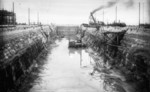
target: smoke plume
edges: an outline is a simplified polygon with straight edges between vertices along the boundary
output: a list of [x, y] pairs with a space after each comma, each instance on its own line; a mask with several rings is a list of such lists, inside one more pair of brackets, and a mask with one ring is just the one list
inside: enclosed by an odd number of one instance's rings
[[107, 5], [103, 5], [92, 11], [93, 14], [98, 11], [105, 8], [109, 8], [115, 5], [118, 1], [119, 0], [115, 0], [108, 2]]
[[134, 3], [134, 0], [127, 0], [127, 1], [123, 3], [126, 7], [127, 8], [129, 8], [133, 7]]
[[132, 8], [134, 5], [134, 0], [114, 0], [109, 2], [105, 5], [103, 5], [92, 11], [92, 13], [94, 13], [105, 8], [109, 8], [114, 6], [114, 5], [118, 3], [122, 3], [126, 8]]

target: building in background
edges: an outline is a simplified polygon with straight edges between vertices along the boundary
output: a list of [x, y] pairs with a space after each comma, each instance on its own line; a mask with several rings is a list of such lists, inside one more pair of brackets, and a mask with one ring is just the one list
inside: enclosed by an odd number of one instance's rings
[[0, 0], [0, 25], [15, 25], [16, 23], [16, 13], [14, 11], [14, 1], [12, 4], [12, 11], [7, 11], [9, 10], [4, 9], [4, 1], [2, 0]]
[[5, 10], [0, 10], [0, 25], [15, 25], [16, 23], [16, 14], [13, 12], [12, 12]]

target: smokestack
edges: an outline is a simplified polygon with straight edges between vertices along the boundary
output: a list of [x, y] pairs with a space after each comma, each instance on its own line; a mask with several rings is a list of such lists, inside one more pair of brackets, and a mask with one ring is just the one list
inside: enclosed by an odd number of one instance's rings
[[150, 0], [148, 0], [148, 9], [149, 15], [148, 13], [149, 21], [149, 25], [150, 23]]
[[145, 24], [145, 23], [144, 20], [145, 22], [144, 17], [144, 2], [143, 4], [143, 24]]
[[139, 3], [139, 28], [140, 26], [140, 1]]
[[37, 13], [37, 26], [39, 23], [39, 13]]
[[13, 25], [15, 25], [15, 17], [14, 6], [14, 2], [13, 1], [12, 6], [13, 18]]
[[37, 19], [38, 25], [39, 23], [40, 25], [39, 14], [38, 12]]
[[28, 23], [30, 26], [30, 8], [28, 8]]
[[116, 7], [116, 24], [117, 22], [117, 5]]
[[3, 8], [3, 7], [2, 4], [3, 6], [3, 1], [1, 0], [0, 1], [0, 10], [4, 9]]
[[12, 7], [12, 11], [14, 14], [14, 3], [13, 1]]
[[104, 9], [103, 11], [103, 23], [104, 21]]

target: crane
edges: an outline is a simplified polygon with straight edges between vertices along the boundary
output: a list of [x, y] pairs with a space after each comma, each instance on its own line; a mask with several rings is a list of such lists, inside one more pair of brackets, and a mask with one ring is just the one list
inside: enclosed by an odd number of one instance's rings
[[101, 26], [105, 24], [104, 23], [103, 21], [97, 21], [95, 17], [94, 18], [94, 13], [95, 13], [101, 9], [98, 8], [94, 10], [90, 13], [90, 19], [92, 19], [92, 23], [90, 20], [89, 25], [91, 27], [93, 27], [97, 29], [97, 32]]
[[95, 12], [91, 12], [90, 15], [90, 16], [93, 20], [96, 25], [97, 22], [93, 15], [94, 13]]

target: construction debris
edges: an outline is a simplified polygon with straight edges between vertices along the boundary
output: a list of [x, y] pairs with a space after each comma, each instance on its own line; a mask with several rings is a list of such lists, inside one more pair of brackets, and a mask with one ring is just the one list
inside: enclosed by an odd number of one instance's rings
[[[84, 40], [94, 51], [98, 53], [98, 56], [103, 58], [104, 66], [106, 68], [117, 69], [124, 75], [126, 79], [124, 80], [128, 81], [133, 82], [137, 84], [137, 88], [139, 91], [140, 92], [148, 92], [148, 91], [150, 87], [149, 82], [150, 84], [150, 78], [149, 80], [150, 75], [149, 70], [150, 72], [150, 60], [149, 55], [150, 57], [150, 51], [148, 39], [150, 38], [149, 35], [137, 34], [133, 34], [127, 31], [130, 29], [126, 29], [128, 30], [123, 30], [119, 32], [111, 32], [107, 31], [101, 32], [100, 31], [98, 32], [88, 33], [90, 32], [85, 33], [88, 35], [84, 38]], [[100, 69], [98, 62], [96, 62], [95, 67], [98, 68], [94, 70], [96, 70]], [[110, 67], [105, 66], [107, 65], [108, 63]], [[144, 84], [146, 84], [146, 86], [141, 86]], [[100, 60], [99, 62], [101, 62]]]
[[42, 29], [38, 29], [41, 31], [39, 31], [36, 29], [33, 30], [35, 31], [29, 31], [25, 32], [25, 34], [19, 36], [13, 35], [13, 37], [9, 39], [4, 39], [5, 43], [2, 48], [1, 51], [2, 52], [0, 60], [0, 73], [1, 71], [0, 82], [1, 86], [0, 91], [2, 92], [6, 92], [9, 90], [13, 89], [16, 85], [16, 83], [18, 83], [20, 86], [21, 81], [19, 84], [17, 81], [19, 81], [21, 77], [31, 72], [34, 66], [35, 67], [36, 67], [38, 62], [37, 61], [36, 59], [40, 54], [47, 46], [49, 43], [53, 42], [54, 39], [56, 35], [50, 36], [50, 32], [51, 34], [51, 35], [56, 33], [50, 31], [49, 27], [42, 27]]

